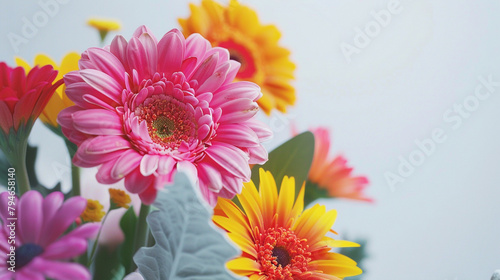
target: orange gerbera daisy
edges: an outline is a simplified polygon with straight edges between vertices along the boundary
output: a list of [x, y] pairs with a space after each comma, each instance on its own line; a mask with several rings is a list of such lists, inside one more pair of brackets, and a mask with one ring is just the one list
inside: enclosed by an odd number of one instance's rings
[[295, 104], [295, 88], [290, 84], [294, 77], [295, 64], [289, 60], [290, 52], [278, 44], [281, 34], [277, 27], [273, 25], [262, 25], [259, 21], [257, 13], [249, 7], [242, 5], [237, 0], [231, 0], [229, 6], [224, 6], [212, 0], [202, 0], [200, 7], [190, 3], [191, 16], [185, 19], [178, 19], [185, 37], [197, 32], [210, 41], [212, 45], [228, 49], [232, 59], [242, 63], [236, 78], [240, 80], [252, 81], [262, 88], [263, 97], [257, 101], [260, 106], [268, 115], [274, 107], [282, 112], [286, 112], [286, 106]]
[[316, 205], [304, 211], [304, 185], [295, 201], [295, 179], [284, 176], [278, 196], [277, 186], [271, 173], [260, 169], [260, 188], [258, 192], [253, 182], [245, 183], [241, 194], [236, 196], [242, 205], [241, 209], [229, 199], [219, 198], [213, 218], [214, 223], [228, 232], [228, 236], [242, 249], [242, 256], [228, 262], [228, 268], [238, 275], [249, 277], [250, 280], [299, 280], [340, 279], [361, 274], [361, 270], [354, 261], [347, 257], [331, 251], [332, 247], [354, 247], [360, 245], [347, 241], [336, 240], [326, 235], [334, 224], [337, 214], [335, 210], [326, 211], [324, 206]]

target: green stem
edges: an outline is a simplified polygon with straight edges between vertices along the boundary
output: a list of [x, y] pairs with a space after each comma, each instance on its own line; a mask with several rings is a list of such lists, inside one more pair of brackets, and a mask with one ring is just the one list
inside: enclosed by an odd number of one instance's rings
[[21, 143], [17, 146], [15, 148], [12, 152], [9, 158], [13, 167], [15, 170], [17, 184], [21, 197], [25, 193], [30, 190], [31, 187], [29, 179], [28, 174], [26, 163], [27, 139]]
[[[134, 242], [134, 254], [142, 247], [146, 245], [148, 233], [148, 225], [146, 219], [150, 211], [150, 205], [141, 204], [141, 206], [137, 223], [136, 228]], [[133, 271], [137, 268], [132, 258], [130, 266], [131, 270], [129, 271]]]
[[72, 185], [72, 191], [71, 189], [72, 196], [79, 196], [81, 192], [80, 191], [80, 168], [72, 164], [71, 167]]
[[[72, 188], [71, 192], [72, 196], [78, 196], [81, 194], [80, 187], [80, 171], [79, 167], [75, 166], [76, 165], [71, 164], [72, 187]], [[64, 138], [69, 154], [70, 158], [70, 162], [72, 160], [77, 150], [77, 146], [73, 143], [68, 140], [68, 139]]]
[[88, 266], [89, 268], [92, 264], [94, 260], [93, 260], [96, 248], [97, 248], [98, 243], [103, 227], [106, 220], [108, 216], [109, 212], [109, 210], [104, 217], [102, 221], [101, 226], [100, 228], [91, 252], [90, 256], [88, 260]]

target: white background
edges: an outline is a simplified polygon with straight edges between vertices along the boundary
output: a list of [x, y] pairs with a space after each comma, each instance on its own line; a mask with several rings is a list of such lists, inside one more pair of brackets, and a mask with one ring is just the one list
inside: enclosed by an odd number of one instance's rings
[[[450, 280], [489, 279], [494, 270], [500, 268], [500, 126], [500, 87], [474, 109], [458, 128], [453, 129], [453, 123], [445, 120], [443, 114], [473, 95], [481, 76], [500, 82], [500, 2], [488, 0], [399, 1], [400, 12], [392, 15], [389, 24], [377, 31], [369, 44], [347, 60], [340, 47], [343, 43], [355, 46], [356, 27], [362, 29], [375, 22], [371, 13], [386, 9], [390, 0], [309, 1], [297, 0], [242, 1], [256, 8], [263, 22], [277, 24], [283, 33], [282, 44], [291, 49], [293, 59], [298, 66], [296, 84], [299, 100], [288, 116], [274, 113], [271, 119], [260, 117], [270, 123], [276, 134], [275, 139], [266, 144], [271, 150], [289, 137], [289, 125], [293, 122], [301, 129], [321, 125], [329, 127], [332, 131], [334, 153], [343, 153], [355, 169], [355, 173], [367, 175], [371, 181], [367, 193], [377, 201], [373, 204], [344, 201], [323, 201], [328, 207], [338, 209], [339, 217], [334, 229], [344, 236], [368, 238], [370, 258], [366, 265], [368, 273], [361, 279]], [[58, 5], [59, 9], [27, 41], [16, 46], [8, 42], [10, 32], [22, 36], [23, 18], [33, 23], [33, 16], [44, 12], [37, 1], [14, 1], [0, 0], [0, 60], [13, 65], [15, 54], [31, 62], [37, 53], [44, 52], [59, 61], [65, 52], [72, 50], [80, 52], [91, 46], [98, 46], [98, 34], [84, 24], [91, 15], [120, 19], [124, 28], [119, 32], [129, 38], [136, 27], [145, 23], [159, 37], [169, 30], [178, 26], [176, 19], [189, 15], [188, 1], [75, 1]], [[40, 159], [36, 164], [43, 183], [53, 186], [59, 179], [68, 180], [69, 176], [63, 142], [38, 123], [31, 137], [31, 143], [40, 145]], [[399, 157], [407, 158], [417, 148], [415, 141], [431, 137], [434, 129], [442, 129], [447, 137], [414, 171], [392, 190], [383, 175], [387, 172], [398, 174]]]

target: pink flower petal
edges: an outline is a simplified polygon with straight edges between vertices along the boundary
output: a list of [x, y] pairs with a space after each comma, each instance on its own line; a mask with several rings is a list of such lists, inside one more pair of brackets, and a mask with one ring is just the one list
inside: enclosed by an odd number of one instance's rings
[[225, 81], [230, 67], [230, 63], [226, 62], [218, 67], [208, 79], [206, 79], [204, 83], [200, 85], [196, 93], [212, 92], [218, 89]]
[[117, 35], [113, 40], [110, 46], [110, 52], [115, 55], [118, 59], [123, 65], [124, 67], [128, 72], [128, 61], [126, 53], [128, 43], [124, 37], [120, 35]]
[[[186, 58], [193, 57], [197, 58], [198, 62], [201, 63], [206, 53], [211, 47], [210, 43], [198, 33], [197, 33], [190, 35], [186, 40], [186, 49], [185, 56]], [[187, 76], [189, 76], [190, 72], [186, 72]]]
[[259, 138], [260, 141], [262, 142], [270, 140], [273, 136], [273, 132], [266, 125], [259, 121], [255, 119], [251, 119], [244, 122], [244, 124], [254, 131]]
[[58, 209], [60, 208], [64, 201], [64, 197], [63, 193], [59, 192], [52, 192], [44, 199], [42, 208], [43, 214], [43, 222], [45, 223], [51, 220], [57, 212]]
[[39, 241], [39, 232], [40, 234], [43, 222], [43, 216], [42, 207], [43, 199], [42, 195], [38, 192], [32, 190], [25, 193], [20, 201], [18, 206], [19, 218], [19, 231], [22, 236], [21, 237], [24, 243], [33, 243], [37, 244]]
[[157, 170], [158, 166], [159, 158], [161, 156], [155, 155], [151, 155], [147, 154], [142, 157], [142, 159], [140, 163], [140, 170], [142, 174], [142, 175], [147, 176], [151, 175]]
[[152, 76], [157, 70], [157, 59], [158, 61], [157, 54], [157, 42], [153, 39], [149, 33], [144, 33], [139, 36], [139, 40], [144, 48], [145, 52], [146, 59], [147, 63], [148, 71]]
[[[185, 50], [185, 44], [184, 37], [176, 32], [171, 31], [165, 34], [158, 44], [158, 71], [165, 73], [168, 78], [171, 74], [180, 70], [183, 63], [184, 54]], [[196, 63], [196, 59], [194, 59], [194, 63]], [[189, 60], [193, 62], [193, 59]]]
[[158, 173], [161, 175], [165, 175], [170, 174], [175, 167], [177, 163], [178, 162], [171, 157], [169, 156], [163, 156], [159, 158], [158, 167]]
[[87, 202], [84, 198], [80, 197], [73, 197], [64, 202], [64, 203], [53, 216], [51, 220], [44, 223], [42, 231], [44, 234], [40, 236], [40, 240], [39, 244], [42, 246], [45, 246], [53, 242], [74, 222], [76, 218], [80, 216], [84, 210], [86, 206]]
[[146, 34], [150, 35], [153, 40], [155, 44], [158, 44], [158, 42], [156, 38], [153, 34], [149, 28], [144, 25], [142, 25], [135, 30], [133, 34], [133, 37], [138, 38], [142, 35], [148, 33]]
[[151, 186], [154, 182], [154, 177], [152, 176], [145, 177], [141, 174], [140, 169], [138, 166], [134, 171], [130, 172], [125, 178], [125, 186], [128, 191], [134, 194], [139, 194], [143, 192]]
[[252, 147], [257, 146], [261, 143], [255, 132], [251, 129], [243, 124], [221, 124], [217, 130], [217, 135], [214, 140], [231, 144], [235, 146], [246, 147]]
[[223, 113], [219, 121], [222, 123], [238, 123], [246, 121], [250, 119], [258, 112], [259, 108], [256, 102], [249, 99], [241, 98], [239, 99], [231, 100], [220, 106], [222, 107]]
[[243, 152], [239, 149], [235, 147], [225, 143], [219, 142], [214, 142], [213, 145], [206, 150], [207, 155], [224, 170], [235, 176], [245, 179], [247, 182], [250, 178], [250, 174], [251, 172], [248, 163], [248, 156]]
[[123, 86], [109, 75], [100, 71], [92, 69], [87, 69], [83, 70], [78, 71], [85, 82], [91, 86], [105, 97], [109, 99], [118, 104], [120, 103], [120, 98], [123, 90]]
[[158, 189], [154, 187], [150, 187], [146, 189], [143, 192], [139, 193], [139, 196], [141, 200], [144, 204], [149, 205], [153, 204], [156, 198], [157, 193]]
[[209, 57], [202, 62], [194, 72], [192, 76], [193, 77], [189, 77], [190, 80], [196, 80], [200, 86], [201, 85], [212, 75], [212, 74], [216, 68], [218, 63], [219, 56], [218, 53], [215, 53]]
[[116, 160], [113, 160], [106, 162], [100, 166], [96, 175], [96, 179], [99, 183], [106, 184], [112, 184], [116, 183], [122, 179], [123, 178], [114, 178], [111, 176], [111, 172], [115, 165]]
[[86, 252], [87, 248], [87, 241], [83, 239], [79, 238], [65, 238], [64, 241], [57, 241], [51, 244], [45, 248], [44, 253], [40, 256], [47, 259], [57, 260], [60, 259], [67, 259], [71, 258], [76, 257]]
[[122, 178], [137, 168], [140, 164], [142, 156], [133, 149], [130, 149], [126, 151], [117, 159], [113, 168], [111, 171], [111, 177], [117, 179]]
[[32, 270], [38, 271], [50, 278], [61, 280], [90, 280], [91, 276], [90, 272], [83, 266], [79, 264], [73, 263], [55, 261], [47, 260], [40, 258], [36, 258], [30, 263], [30, 267], [34, 269]]
[[249, 164], [264, 164], [268, 159], [268, 154], [266, 150], [263, 146], [259, 144], [258, 146], [252, 147], [247, 148], [250, 157], [249, 162]]
[[152, 77], [149, 67], [147, 54], [145, 48], [139, 39], [134, 36], [129, 42], [127, 49], [127, 55], [128, 59], [129, 67], [136, 70], [138, 74], [140, 80]]
[[87, 223], [78, 227], [67, 234], [60, 239], [63, 240], [66, 238], [72, 238], [89, 239], [93, 239], [97, 237], [98, 232], [101, 226], [97, 223]]
[[81, 132], [94, 135], [123, 135], [123, 129], [120, 117], [115, 113], [107, 110], [101, 109], [89, 109], [85, 110], [77, 111], [72, 114], [73, 121], [73, 126]]
[[237, 82], [225, 85], [218, 89], [213, 98], [210, 104], [210, 106], [214, 107], [218, 107], [222, 105], [231, 100], [235, 100], [237, 99], [244, 98], [256, 101], [262, 94], [260, 91], [260, 87], [253, 83], [242, 81], [241, 82]]
[[77, 166], [82, 167], [94, 167], [112, 160], [115, 160], [124, 153], [120, 150], [104, 154], [95, 154], [86, 152], [88, 146], [92, 138], [86, 140], [81, 144], [76, 153], [73, 159], [73, 163]]
[[[239, 70], [241, 66], [241, 64], [240, 63], [233, 60], [229, 60], [230, 67], [225, 80], [223, 84], [225, 85], [229, 84], [234, 81]], [[255, 99], [254, 101], [256, 101]]]
[[219, 192], [222, 187], [222, 181], [220, 172], [213, 166], [210, 164], [204, 163], [202, 162], [197, 165], [198, 172], [200, 179], [209, 190], [213, 192]]
[[129, 141], [120, 136], [109, 135], [111, 136], [98, 136], [91, 139], [86, 147], [85, 154], [105, 154], [117, 151], [122, 150], [130, 149], [132, 147]]
[[[118, 82], [123, 89], [124, 85], [124, 77], [125, 69], [122, 63], [116, 56], [111, 53], [100, 48], [89, 48], [86, 52], [91, 66], [93, 67], [89, 69], [95, 69], [108, 74], [112, 78]], [[80, 67], [81, 70], [86, 69]], [[80, 59], [80, 66], [82, 62]]]

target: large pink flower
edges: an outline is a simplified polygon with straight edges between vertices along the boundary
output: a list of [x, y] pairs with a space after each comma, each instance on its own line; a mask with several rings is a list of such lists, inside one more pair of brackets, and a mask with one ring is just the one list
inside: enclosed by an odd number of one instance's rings
[[[84, 210], [86, 206], [86, 200], [81, 197], [73, 197], [64, 202], [64, 195], [60, 192], [53, 192], [44, 199], [38, 191], [28, 191], [19, 200], [13, 196], [11, 200], [8, 192], [0, 193], [0, 218], [3, 225], [0, 231], [0, 279], [28, 279], [39, 280], [47, 278], [59, 280], [87, 280], [92, 278], [89, 271], [81, 265], [69, 261], [87, 251], [87, 239], [95, 237], [99, 228], [98, 224], [85, 224], [64, 235], [67, 229]], [[15, 266], [14, 273], [9, 270], [12, 251], [14, 251]], [[7, 227], [13, 223], [15, 227]], [[15, 234], [10, 232], [14, 229]], [[13, 200], [13, 204], [8, 202]]]
[[145, 26], [138, 28], [129, 42], [120, 36], [115, 37], [110, 46], [105, 48], [90, 48], [83, 53], [80, 62], [81, 70], [65, 75], [66, 94], [77, 104], [61, 112], [58, 119], [64, 134], [79, 147], [73, 160], [74, 164], [83, 167], [100, 166], [97, 176], [99, 182], [107, 184], [114, 183], [124, 178], [126, 188], [132, 193], [138, 193], [144, 203], [149, 204], [154, 201], [157, 191], [170, 181], [175, 170], [185, 170], [198, 178], [201, 191], [208, 202], [214, 205], [218, 195], [229, 199], [241, 191], [242, 182], [251, 180], [249, 164], [264, 163], [267, 159], [267, 153], [260, 143], [272, 134], [263, 124], [253, 119], [258, 110], [257, 100], [262, 95], [258, 86], [249, 82], [232, 82], [240, 66], [237, 62], [230, 60], [228, 51], [221, 48], [212, 48], [209, 42], [196, 33], [185, 39], [179, 30], [169, 31], [159, 42]]

